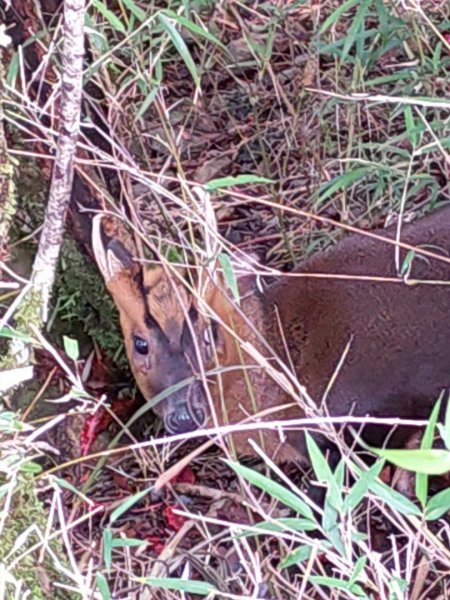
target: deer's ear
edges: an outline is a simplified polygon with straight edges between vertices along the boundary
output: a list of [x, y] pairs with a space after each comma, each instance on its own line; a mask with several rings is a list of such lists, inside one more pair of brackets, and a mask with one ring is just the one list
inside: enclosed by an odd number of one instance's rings
[[100, 271], [119, 311], [121, 318], [121, 324], [126, 340], [128, 333], [132, 328], [132, 324], [138, 324], [141, 331], [145, 331], [145, 317], [146, 311], [143, 297], [135, 276], [136, 272], [139, 268], [134, 262], [131, 254], [119, 240], [114, 237], [105, 243], [102, 233], [102, 215], [98, 215], [93, 218], [92, 231], [92, 245], [96, 261]]
[[104, 279], [107, 284], [118, 274], [124, 271], [131, 271], [135, 265], [131, 254], [119, 240], [115, 238], [111, 239], [105, 244], [102, 233], [102, 228], [101, 223], [102, 219], [102, 215], [97, 215], [93, 218], [92, 225], [92, 246], [97, 264]]

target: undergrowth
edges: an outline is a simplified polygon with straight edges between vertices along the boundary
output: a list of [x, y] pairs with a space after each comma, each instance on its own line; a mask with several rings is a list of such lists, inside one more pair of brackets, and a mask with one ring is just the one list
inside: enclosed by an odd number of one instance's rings
[[[117, 194], [111, 210], [123, 218], [150, 248], [204, 267], [210, 246], [217, 243], [225, 254], [235, 248], [253, 252], [270, 268], [286, 270], [344, 234], [326, 219], [362, 230], [383, 227], [399, 214], [407, 221], [449, 201], [450, 5], [437, 1], [352, 0], [323, 3], [300, 1], [265, 2], [211, 1], [154, 2], [93, 0], [86, 15], [87, 60], [81, 145], [90, 152], [78, 165], [90, 175], [100, 164]], [[53, 449], [46, 437], [49, 422], [29, 422], [27, 408], [14, 415], [13, 405], [1, 412], [0, 451], [0, 533], [5, 542], [0, 554], [0, 597], [165, 598], [443, 598], [449, 596], [449, 490], [430, 489], [429, 476], [448, 470], [449, 425], [433, 413], [416, 454], [380, 454], [369, 468], [340, 440], [341, 458], [333, 469], [311, 437], [308, 446], [312, 467], [306, 478], [325, 500], [320, 504], [306, 489], [300, 468], [281, 470], [263, 455], [257, 469], [223, 458], [219, 450], [197, 456], [182, 475], [161, 489], [155, 484], [173, 462], [188, 452], [170, 441], [136, 440], [130, 430], [121, 446], [102, 447], [104, 454], [47, 469], [37, 459]], [[49, 380], [61, 391], [57, 417], [66, 418], [65, 397], [89, 398], [87, 413], [103, 405], [109, 360], [123, 368], [116, 313], [92, 265], [73, 240], [67, 240], [61, 262], [50, 332], [33, 342], [41, 351], [47, 335], [55, 335], [44, 360], [38, 351], [38, 402], [48, 398]], [[28, 142], [10, 145], [19, 154], [18, 190], [26, 190], [26, 150], [33, 149], [42, 161], [55, 149], [51, 122], [60, 67], [61, 11], [44, 2], [31, 21], [40, 47], [37, 81], [49, 87], [44, 121], [30, 87], [23, 86], [23, 51], [10, 50], [3, 101], [7, 127]], [[386, 459], [416, 472], [414, 497], [407, 497], [382, 482]], [[35, 240], [43, 212], [43, 195], [19, 193], [20, 214], [33, 223], [27, 233], [17, 221], [18, 241], [31, 234]], [[6, 16], [6, 24], [24, 19], [21, 2]], [[1, 391], [14, 387], [14, 374], [3, 370]], [[12, 315], [8, 322], [8, 336], [22, 334]], [[433, 450], [432, 441], [438, 431], [444, 449]], [[208, 200], [194, 190], [200, 184]], [[106, 144], [97, 144], [93, 129]], [[97, 359], [93, 373], [89, 355]], [[2, 301], [6, 311], [11, 296]]]

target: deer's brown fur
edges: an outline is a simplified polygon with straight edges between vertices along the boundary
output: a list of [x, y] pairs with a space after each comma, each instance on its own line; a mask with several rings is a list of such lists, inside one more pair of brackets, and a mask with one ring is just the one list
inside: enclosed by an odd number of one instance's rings
[[[189, 426], [181, 419], [182, 430], [197, 427], [211, 411], [199, 373], [200, 362], [206, 369], [215, 417], [219, 424], [238, 423], [260, 412], [290, 404], [289, 408], [266, 416], [272, 420], [303, 417], [303, 409], [288, 392], [289, 378], [282, 387], [275, 380], [280, 369], [279, 360], [292, 363], [299, 380], [316, 403], [320, 403], [326, 394], [325, 408], [333, 415], [364, 415], [412, 418], [426, 417], [441, 389], [450, 386], [450, 262], [415, 255], [410, 266], [409, 281], [418, 280], [429, 282], [409, 284], [402, 281], [396, 271], [393, 245], [367, 236], [353, 234], [304, 262], [296, 272], [300, 278], [285, 277], [260, 294], [250, 277], [240, 278], [241, 304], [239, 311], [224, 287], [210, 283], [205, 296], [214, 316], [211, 327], [199, 300], [188, 293], [180, 278], [174, 278], [163, 268], [144, 270], [141, 283], [137, 283], [132, 268], [110, 251], [111, 268], [106, 270], [97, 252], [97, 259], [120, 313], [127, 351], [138, 384], [147, 399], [151, 399], [164, 383], [173, 385], [189, 374], [198, 379], [186, 392], [178, 392], [163, 401], [158, 411], [164, 417], [183, 406], [194, 406], [194, 418]], [[402, 229], [402, 242], [431, 250], [445, 258], [450, 253], [450, 208], [445, 208]], [[281, 443], [278, 431], [264, 432], [264, 449], [282, 461], [305, 452], [301, 432], [288, 432], [289, 444]], [[161, 367], [159, 373], [133, 350], [132, 334], [137, 331], [149, 340], [151, 361]], [[247, 433], [233, 436], [238, 452], [248, 455]], [[271, 373], [258, 361], [254, 350], [277, 371]], [[369, 441], [380, 442], [379, 428], [369, 431]], [[388, 278], [389, 282], [352, 279], [362, 277]], [[394, 231], [380, 231], [381, 236], [393, 241]], [[207, 341], [214, 329], [215, 349]], [[333, 279], [333, 275], [347, 275], [351, 279]], [[406, 259], [406, 250], [401, 250], [400, 262]], [[158, 352], [167, 364], [162, 367]], [[307, 277], [322, 274], [330, 277]]]

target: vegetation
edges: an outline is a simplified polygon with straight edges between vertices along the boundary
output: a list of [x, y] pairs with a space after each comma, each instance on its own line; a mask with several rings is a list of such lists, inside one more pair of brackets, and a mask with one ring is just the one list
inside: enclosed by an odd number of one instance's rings
[[[365, 230], [389, 224], [395, 214], [410, 219], [449, 201], [450, 91], [450, 3], [433, 0], [379, 0], [250, 2], [245, 0], [198, 1], [92, 0], [86, 15], [85, 101], [78, 167], [94, 187], [109, 184], [108, 206], [148, 248], [202, 267], [211, 259], [211, 247], [227, 253], [235, 246], [256, 253], [269, 268], [286, 270], [343, 234], [333, 223]], [[90, 447], [109, 397], [116, 395], [114, 370], [124, 367], [115, 314], [106, 290], [69, 227], [48, 331], [39, 333], [23, 317], [30, 296], [20, 296], [24, 284], [0, 264], [2, 282], [18, 281], [19, 287], [2, 294], [0, 328], [6, 340], [25, 340], [34, 347], [35, 379], [22, 385], [33, 390], [29, 405], [18, 409], [14, 392], [21, 376], [2, 360], [0, 393], [5, 393], [0, 425], [0, 597], [135, 598], [424, 598], [448, 596], [450, 489], [434, 490], [429, 477], [449, 471], [450, 419], [438, 424], [438, 403], [417, 450], [380, 453], [368, 468], [335, 432], [342, 457], [333, 468], [311, 437], [307, 438], [312, 469], [278, 468], [259, 450], [262, 462], [251, 468], [211, 449], [196, 457], [168, 486], [160, 487], [168, 468], [191, 450], [141, 436], [130, 423], [97, 449]], [[45, 193], [39, 192], [50, 175], [58, 106], [62, 12], [58, 2], [46, 0], [30, 19], [33, 35], [21, 48], [4, 53], [3, 110], [10, 140], [5, 169], [15, 160], [17, 202], [8, 203], [9, 254], [13, 271], [20, 274], [38, 235]], [[387, 484], [386, 460], [421, 473], [415, 476], [415, 497], [407, 497]], [[82, 430], [63, 430], [82, 458], [67, 461], [51, 434], [55, 428], [78, 420], [84, 418]], [[35, 43], [39, 65], [29, 74], [23, 50]], [[20, 0], [4, 21], [8, 24], [25, 18]], [[34, 410], [51, 397], [55, 409], [50, 417]], [[31, 79], [42, 92], [40, 109]], [[432, 448], [436, 432], [442, 448]]]

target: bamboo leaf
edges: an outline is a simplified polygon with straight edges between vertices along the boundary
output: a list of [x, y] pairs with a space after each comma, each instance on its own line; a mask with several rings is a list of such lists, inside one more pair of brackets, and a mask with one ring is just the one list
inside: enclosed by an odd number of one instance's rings
[[110, 10], [107, 7], [101, 0], [92, 0], [92, 3], [96, 10], [105, 17], [105, 18], [113, 28], [121, 33], [126, 34], [126, 29], [124, 25], [120, 19]]
[[170, 19], [161, 13], [158, 16], [161, 23], [188, 69], [197, 87], [200, 87], [200, 79], [197, 68], [186, 44], [183, 38]]

